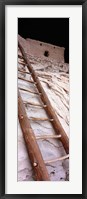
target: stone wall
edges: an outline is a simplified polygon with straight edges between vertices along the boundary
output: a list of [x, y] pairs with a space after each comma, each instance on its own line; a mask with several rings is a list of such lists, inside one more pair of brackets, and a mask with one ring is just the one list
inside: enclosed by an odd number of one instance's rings
[[29, 41], [26, 43], [29, 43], [29, 52], [30, 50], [29, 54], [39, 58], [39, 56], [42, 60], [46, 59], [45, 60], [47, 59], [48, 60], [52, 59], [50, 60], [55, 60], [55, 62], [60, 63], [58, 62], [63, 63], [64, 63], [64, 52], [65, 48], [64, 47], [60, 47], [50, 44], [42, 42], [35, 40], [33, 40], [28, 38], [25, 40]]

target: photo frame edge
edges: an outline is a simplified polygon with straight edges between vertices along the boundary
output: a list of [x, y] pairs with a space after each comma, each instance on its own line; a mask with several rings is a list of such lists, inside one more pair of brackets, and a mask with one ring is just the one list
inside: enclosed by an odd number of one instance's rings
[[[1, 26], [0, 30], [2, 41], [1, 39], [0, 46], [0, 53], [1, 61], [0, 59], [1, 65], [4, 67], [0, 67], [0, 75], [1, 97], [0, 107], [1, 112], [0, 113], [1, 129], [2, 131], [0, 135], [0, 147], [1, 145], [0, 156], [1, 161], [0, 168], [0, 174], [1, 172], [0, 179], [0, 197], [3, 198], [11, 198], [15, 197], [17, 198], [21, 197], [24, 198], [31, 197], [29, 196], [35, 197], [35, 195], [25, 194], [5, 194], [5, 118], [6, 120], [5, 115], [5, 5], [9, 4], [10, 5], [16, 5], [16, 2], [20, 5], [20, 2], [22, 3], [25, 1], [9, 1], [8, 0], [4, 2], [0, 2], [0, 17], [1, 21], [0, 26]], [[87, 58], [86, 54], [87, 50], [87, 43], [86, 39], [87, 29], [87, 1], [80, 1], [78, 0], [77, 3], [72, 5], [82, 5], [82, 47], [82, 77], [83, 79], [82, 88], [85, 88], [82, 93], [83, 95], [83, 108], [82, 115], [83, 125], [82, 132], [85, 132], [82, 137], [83, 137], [82, 140], [83, 143], [82, 148], [84, 153], [83, 162], [82, 160], [84, 170], [83, 171], [82, 187], [83, 193], [81, 194], [67, 194], [60, 195], [62, 194], [49, 195], [44, 194], [43, 197], [56, 197], [56, 196], [61, 199], [64, 198], [71, 198], [72, 196], [72, 199], [78, 198], [78, 199], [87, 197], [87, 192], [86, 188], [87, 182], [87, 176], [86, 169], [87, 165], [86, 148], [87, 150], [86, 144], [87, 140], [86, 129], [87, 129], [86, 124], [86, 118], [87, 114], [86, 101], [87, 96], [86, 91], [87, 86], [86, 73]], [[62, 3], [66, 1], [66, 5], [71, 1], [63, 0]], [[60, 4], [60, 1], [57, 0], [56, 3], [56, 5]], [[41, 2], [42, 1], [37, 1], [37, 4]], [[72, 0], [71, 2], [75, 3], [74, 2], [74, 1]], [[55, 3], [55, 2], [52, 4], [53, 6]], [[50, 1], [52, 3], [53, 1], [54, 0]], [[29, 6], [29, 1], [27, 1], [28, 3]], [[49, 1], [45, 1], [46, 3]], [[41, 196], [43, 195], [39, 195], [37, 196]], [[84, 65], [84, 69], [83, 67]], [[4, 157], [3, 155], [4, 153]]]

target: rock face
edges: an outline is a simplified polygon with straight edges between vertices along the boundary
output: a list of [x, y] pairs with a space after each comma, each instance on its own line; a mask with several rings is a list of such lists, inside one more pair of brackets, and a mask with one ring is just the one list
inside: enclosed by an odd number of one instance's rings
[[[30, 62], [37, 73], [43, 87], [46, 92], [53, 107], [57, 116], [59, 119], [67, 135], [69, 136], [69, 72], [69, 68], [68, 64], [64, 63], [64, 48], [56, 47], [52, 45], [43, 43], [43, 42], [33, 40], [29, 39], [25, 40], [23, 38], [19, 37], [19, 38], [24, 44], [24, 46], [29, 57]], [[34, 181], [34, 176], [33, 172], [27, 152], [21, 129], [19, 122], [18, 123], [18, 181]], [[59, 139], [54, 139], [50, 138], [50, 139], [42, 139], [37, 140], [37, 142], [39, 146], [44, 160], [46, 161], [54, 159], [65, 155], [66, 154], [62, 145], [62, 144]], [[52, 181], [64, 181], [69, 180], [69, 160], [68, 159], [64, 160], [47, 163], [46, 166], [49, 174]], [[29, 118], [35, 117], [36, 118], [47, 118], [47, 115], [44, 109], [38, 106], [34, 106], [29, 104], [29, 102], [32, 103], [40, 104], [41, 101], [38, 95], [34, 95], [25, 91], [20, 90], [20, 91], [22, 98], [25, 103], [26, 111]], [[31, 126], [36, 136], [47, 135], [55, 135], [55, 132], [50, 122], [48, 121], [32, 121], [31, 119]], [[32, 84], [27, 82], [20, 79], [18, 79], [18, 87], [31, 90], [36, 91], [36, 87]], [[31, 76], [29, 74], [23, 73], [22, 73], [18, 71], [18, 77], [21, 77], [27, 80], [32, 80]], [[24, 70], [24, 71], [28, 72], [27, 66], [22, 64], [20, 58], [18, 58], [18, 69]], [[44, 53], [46, 50], [48, 53], [45, 57]], [[17, 54], [21, 55], [21, 53], [19, 49]]]

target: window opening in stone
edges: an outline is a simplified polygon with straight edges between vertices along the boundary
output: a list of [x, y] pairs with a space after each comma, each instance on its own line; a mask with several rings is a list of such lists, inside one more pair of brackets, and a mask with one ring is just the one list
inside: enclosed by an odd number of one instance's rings
[[44, 56], [48, 57], [49, 55], [49, 51], [45, 51], [44, 54]]

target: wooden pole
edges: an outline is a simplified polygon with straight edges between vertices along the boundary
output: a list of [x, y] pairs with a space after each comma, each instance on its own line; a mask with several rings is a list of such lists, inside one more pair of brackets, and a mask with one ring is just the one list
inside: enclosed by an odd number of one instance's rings
[[47, 171], [46, 166], [43, 159], [38, 145], [33, 131], [30, 125], [29, 118], [27, 116], [25, 109], [20, 93], [18, 91], [18, 115], [20, 124], [23, 134], [27, 149], [29, 157], [31, 161], [32, 167], [33, 167], [35, 172], [35, 176], [36, 180], [41, 181], [50, 181], [49, 176]]
[[35, 84], [34, 83], [34, 82], [30, 80], [25, 79], [21, 77], [18, 77], [18, 79], [31, 83]]
[[28, 89], [26, 89], [19, 87], [19, 91], [20, 90], [34, 94], [40, 95], [36, 92], [32, 91]]
[[47, 95], [41, 84], [41, 83], [36, 73], [31, 65], [29, 61], [29, 57], [27, 53], [24, 49], [25, 47], [23, 49], [23, 45], [19, 37], [18, 44], [20, 49], [22, 53], [24, 59], [27, 64], [27, 67], [30, 73], [31, 71], [33, 79], [36, 83], [36, 87], [37, 85], [38, 90], [41, 94], [40, 96], [42, 100], [46, 106], [45, 109], [47, 113], [51, 120], [52, 118], [53, 120], [52, 124], [57, 134], [61, 134], [61, 138], [60, 139], [62, 143], [67, 154], [69, 153], [69, 139], [59, 120], [50, 102], [50, 100], [49, 100]]
[[47, 160], [46, 159], [45, 164], [50, 163], [56, 162], [57, 161], [61, 161], [69, 158], [69, 154], [67, 155], [66, 155], [62, 157], [56, 158], [51, 160]]
[[42, 139], [51, 139], [49, 138], [54, 139], [52, 138], [57, 139], [58, 139], [62, 136], [60, 135], [43, 135], [39, 136], [36, 136], [36, 139], [39, 139], [37, 140]]

